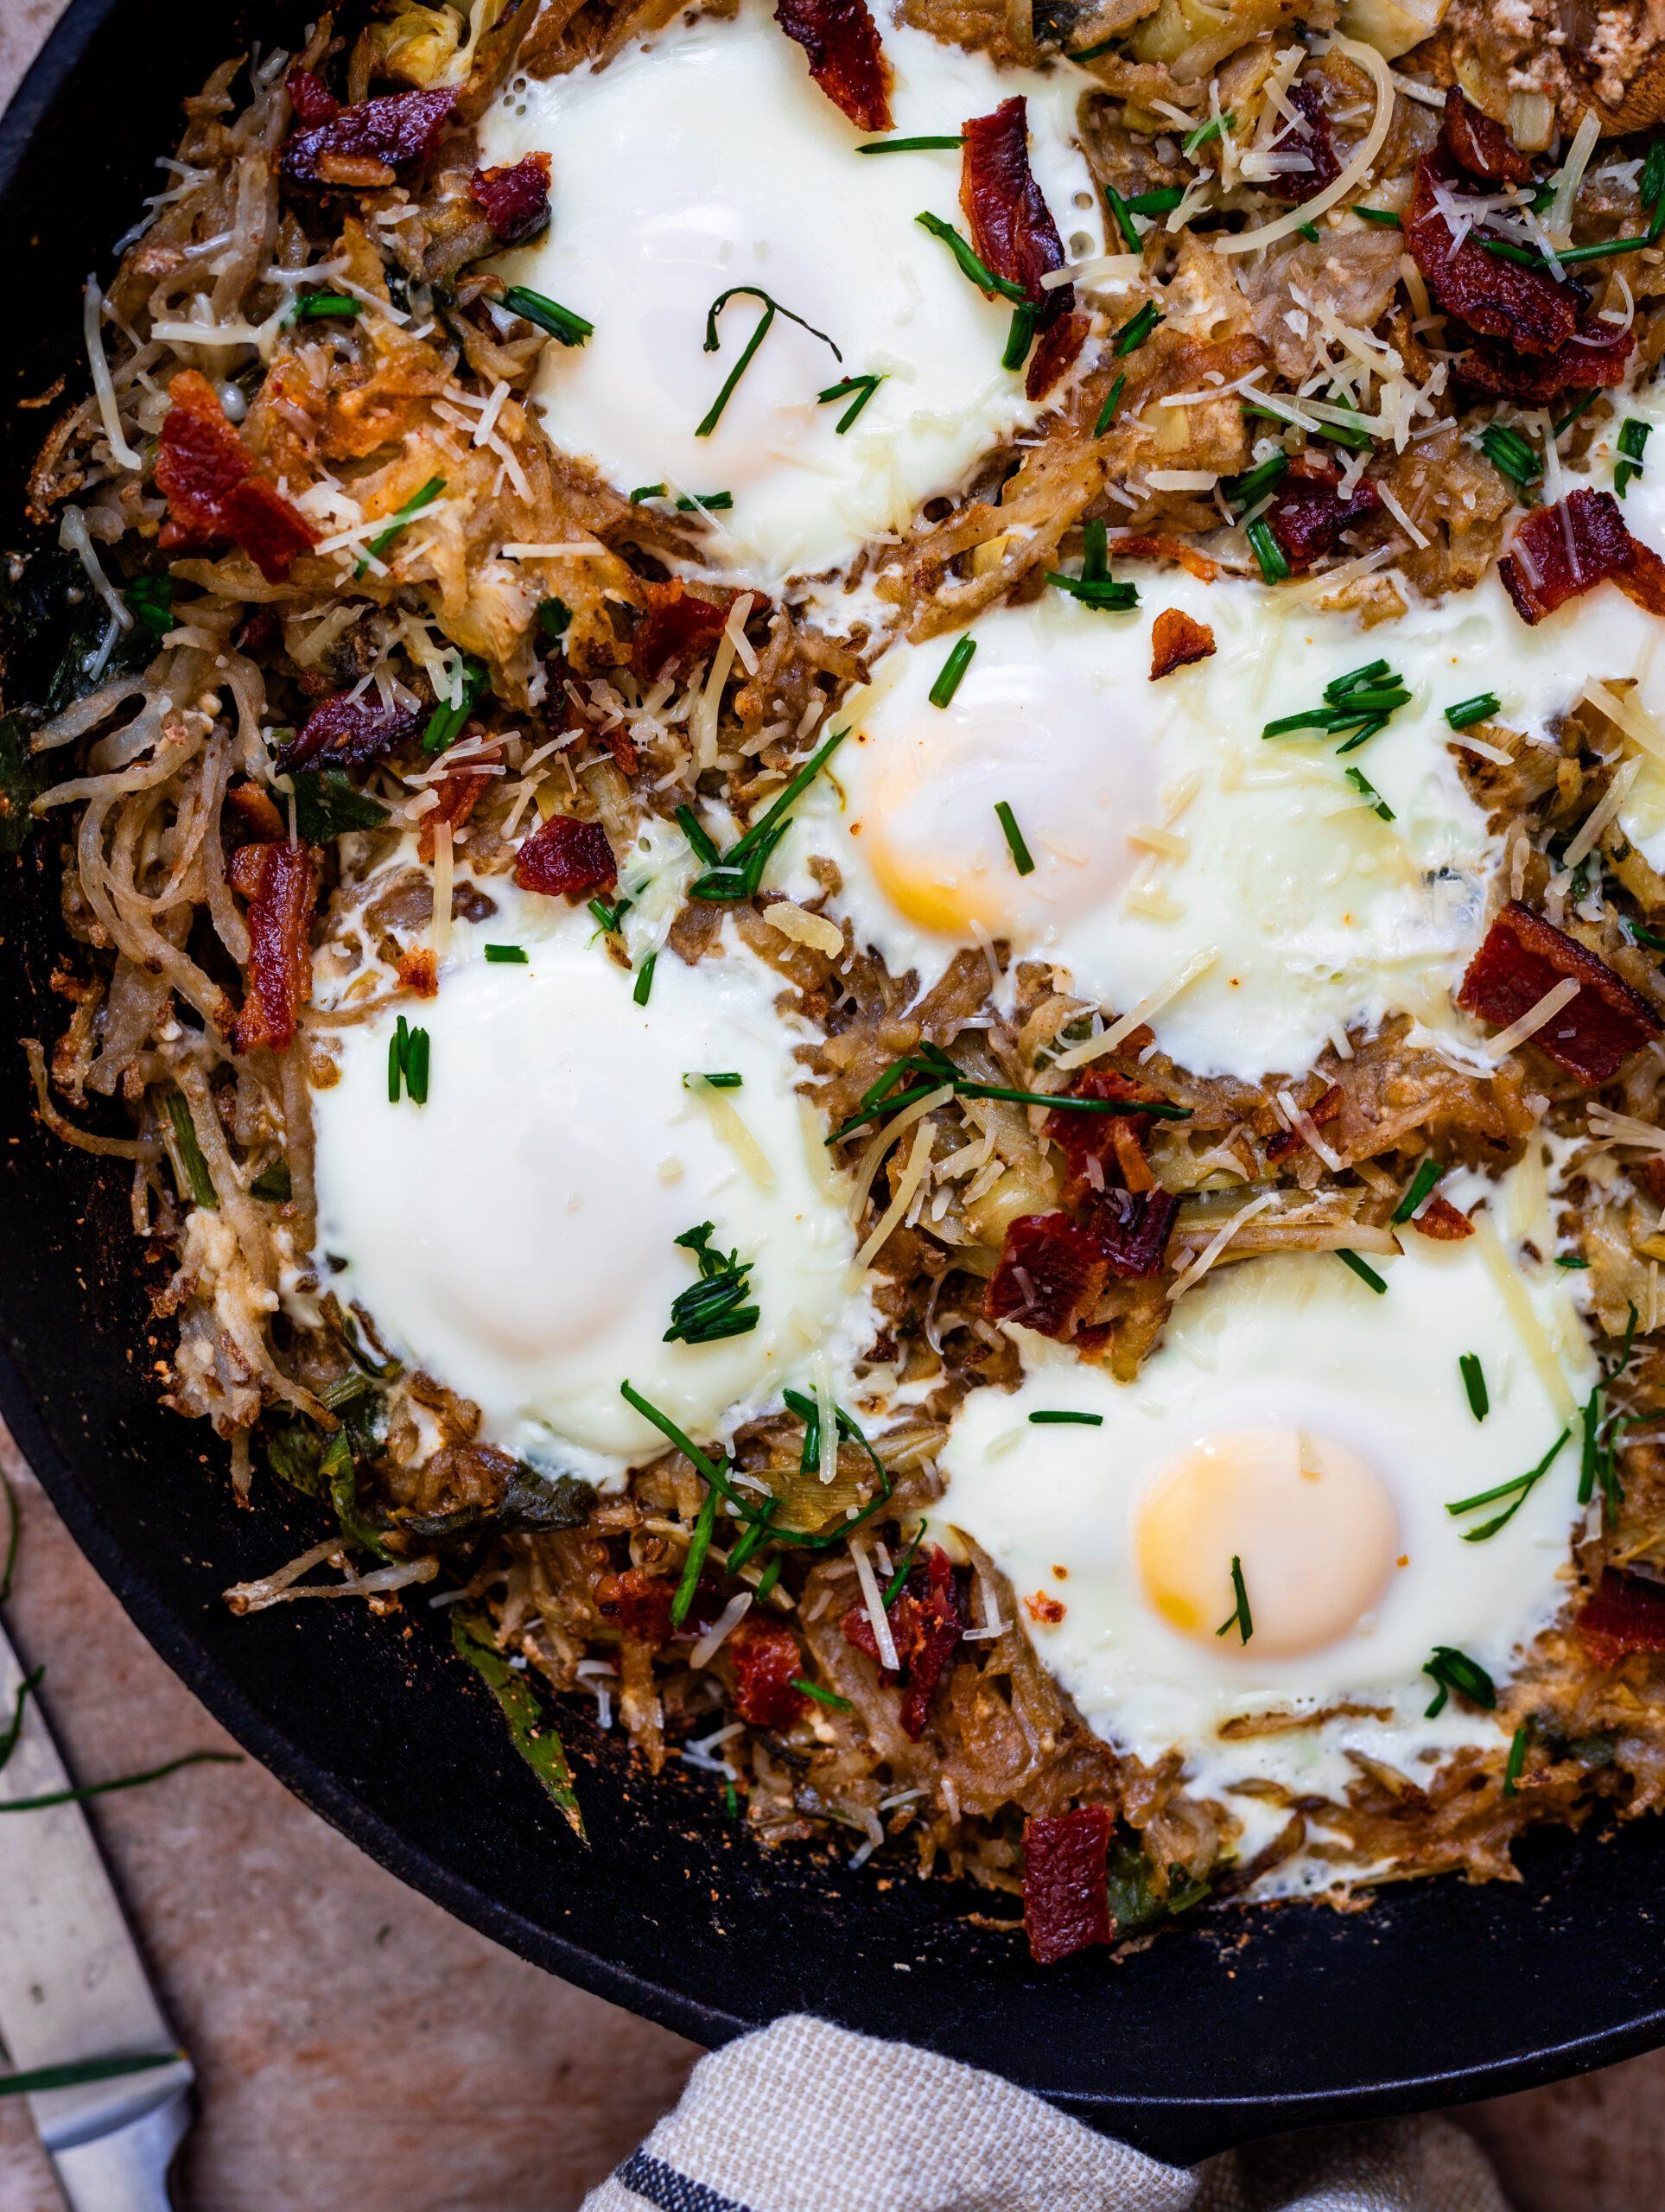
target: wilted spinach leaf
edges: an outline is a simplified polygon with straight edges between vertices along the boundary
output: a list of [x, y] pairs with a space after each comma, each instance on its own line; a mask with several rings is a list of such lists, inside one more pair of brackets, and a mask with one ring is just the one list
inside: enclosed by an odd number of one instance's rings
[[302, 840], [320, 845], [346, 831], [372, 830], [388, 820], [388, 810], [355, 789], [343, 772], [297, 770], [290, 775], [296, 794], [296, 829]]
[[517, 1751], [531, 1768], [551, 1801], [560, 1808], [581, 1841], [587, 1840], [570, 1769], [560, 1739], [529, 1681], [511, 1668], [494, 1645], [489, 1618], [478, 1608], [460, 1603], [449, 1608], [454, 1649], [480, 1676], [499, 1707]]

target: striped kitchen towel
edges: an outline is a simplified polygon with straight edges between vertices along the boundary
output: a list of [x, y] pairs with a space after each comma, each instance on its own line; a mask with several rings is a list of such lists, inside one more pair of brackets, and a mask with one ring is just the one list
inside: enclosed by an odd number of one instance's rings
[[999, 2077], [911, 2046], [860, 2036], [806, 2016], [789, 2016], [705, 2057], [694, 2070], [679, 2105], [582, 2206], [588, 2212], [1509, 2212], [1482, 2152], [1451, 2123], [1433, 2116], [1319, 2130], [1222, 2154], [1192, 2171], [1168, 2165], [1091, 2129]]

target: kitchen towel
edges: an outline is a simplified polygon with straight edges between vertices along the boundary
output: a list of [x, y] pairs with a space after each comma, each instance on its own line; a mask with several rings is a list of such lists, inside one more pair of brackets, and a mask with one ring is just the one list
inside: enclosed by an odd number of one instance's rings
[[678, 2107], [583, 2204], [588, 2212], [1509, 2212], [1483, 2152], [1451, 2123], [1435, 2115], [1321, 2129], [1221, 2154], [1192, 2171], [1164, 2164], [1085, 2126], [1001, 2078], [914, 2047], [855, 2034], [805, 2015], [790, 2015], [706, 2056], [694, 2070]]

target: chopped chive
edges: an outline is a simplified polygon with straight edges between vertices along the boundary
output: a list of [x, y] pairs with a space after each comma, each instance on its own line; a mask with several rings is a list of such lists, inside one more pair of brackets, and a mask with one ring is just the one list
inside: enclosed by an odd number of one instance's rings
[[84, 1801], [92, 1797], [144, 1784], [195, 1764], [208, 1763], [226, 1764], [243, 1763], [243, 1754], [215, 1751], [197, 1751], [180, 1757], [158, 1767], [98, 1783], [86, 1784], [24, 1798], [0, 1799], [0, 1814], [10, 1814], [44, 1808], [61, 1803]]
[[530, 955], [523, 946], [488, 944], [484, 948], [484, 957], [488, 963], [501, 964], [529, 964]]
[[1114, 418], [1127, 382], [1126, 373], [1122, 372], [1118, 375], [1111, 387], [1096, 419], [1093, 433], [1095, 439], [1105, 435]]
[[879, 373], [848, 377], [817, 394], [817, 403], [821, 404], [855, 394], [854, 402], [836, 423], [835, 435], [843, 435], [858, 417], [886, 378]]
[[477, 702], [490, 684], [489, 671], [482, 663], [465, 656], [462, 665], [462, 696], [455, 705], [442, 702], [437, 705], [424, 731], [421, 746], [425, 754], [436, 755], [445, 751], [459, 737]]
[[595, 326], [540, 293], [524, 287], [512, 287], [505, 291], [499, 303], [505, 310], [542, 328], [565, 347], [581, 347]]
[[1446, 1704], [1450, 1692], [1454, 1690], [1485, 1710], [1495, 1710], [1497, 1701], [1496, 1688], [1488, 1673], [1474, 1661], [1452, 1647], [1435, 1647], [1429, 1661], [1420, 1670], [1430, 1676], [1438, 1687], [1438, 1694], [1424, 1717], [1435, 1718]]
[[871, 141], [858, 146], [854, 150], [858, 154], [867, 156], [906, 151], [958, 149], [963, 143], [962, 136], [924, 136], [904, 139], [881, 139]]
[[751, 898], [759, 888], [764, 867], [790, 826], [786, 818], [791, 807], [811, 783], [834, 750], [849, 734], [849, 724], [836, 731], [812, 756], [759, 819], [717, 863], [689, 885], [689, 897], [704, 901], [718, 902]]
[[1452, 730], [1464, 731], [1478, 722], [1491, 720], [1501, 712], [1501, 702], [1495, 693], [1487, 692], [1465, 700], [1445, 709], [1445, 718]]
[[1622, 925], [1633, 939], [1649, 949], [1665, 953], [1665, 937], [1633, 920], [1625, 918]]
[[725, 1808], [728, 1816], [732, 1820], [737, 1821], [740, 1818], [738, 1795], [734, 1783], [730, 1780], [725, 1782], [723, 1793]]
[[1066, 50], [1065, 57], [1078, 64], [1098, 58], [1115, 49], [1122, 42], [1122, 36], [1119, 35], [1102, 41], [1087, 48], [1071, 52]]
[[1497, 257], [1521, 265], [1535, 269], [1547, 267], [1542, 257], [1535, 249], [1524, 247], [1511, 242], [1481, 237], [1476, 242], [1484, 249]]
[[1334, 1256], [1338, 1260], [1373, 1291], [1378, 1294], [1385, 1294], [1388, 1288], [1387, 1281], [1357, 1253], [1348, 1249], [1337, 1249]]
[[1223, 487], [1228, 504], [1239, 514], [1256, 505], [1278, 485], [1290, 467], [1290, 457], [1287, 452], [1280, 450], [1270, 454], [1262, 461], [1240, 477], [1231, 480]]
[[942, 710], [948, 708], [976, 651], [976, 642], [969, 633], [961, 638], [954, 646], [928, 694], [930, 703]]
[[1614, 489], [1617, 495], [1623, 499], [1630, 483], [1643, 472], [1643, 449], [1653, 426], [1637, 418], [1629, 417], [1621, 427], [1617, 442], [1620, 456], [1614, 471]]
[[1029, 1423], [1035, 1425], [1077, 1425], [1098, 1427], [1103, 1425], [1103, 1416], [1078, 1411], [1043, 1409], [1032, 1412], [1028, 1416]]
[[250, 1185], [251, 1195], [268, 1203], [286, 1203], [292, 1198], [292, 1175], [287, 1160], [280, 1158], [254, 1179]]
[[769, 1522], [772, 1520], [778, 1501], [772, 1497], [765, 1503], [761, 1517], [749, 1525], [730, 1553], [727, 1572], [730, 1578], [737, 1577], [756, 1553], [768, 1539], [770, 1534]]
[[[832, 1133], [825, 1141], [830, 1146], [880, 1115], [899, 1111], [946, 1084], [958, 1096], [995, 1099], [1045, 1107], [1051, 1110], [1106, 1114], [1115, 1116], [1147, 1115], [1159, 1119], [1182, 1121], [1191, 1118], [1193, 1109], [1160, 1101], [1096, 1100], [1034, 1092], [975, 1081], [963, 1077], [944, 1052], [934, 1060], [923, 1051], [894, 1063], [859, 1102], [857, 1113]], [[914, 1078], [913, 1086], [898, 1092], [893, 1086], [905, 1075]]]
[[540, 632], [546, 643], [552, 647], [558, 647], [573, 620], [572, 610], [558, 597], [551, 596], [540, 602], [537, 610], [537, 618]]
[[752, 1294], [749, 1275], [753, 1262], [739, 1263], [737, 1249], [726, 1255], [710, 1247], [715, 1224], [708, 1220], [673, 1240], [695, 1259], [700, 1280], [676, 1297], [671, 1308], [671, 1324], [662, 1340], [697, 1345], [752, 1332], [760, 1319], [760, 1308], [742, 1303]]
[[160, 640], [175, 626], [173, 609], [174, 580], [170, 573], [138, 576], [123, 588], [122, 596], [132, 614]]
[[1472, 1543], [1487, 1541], [1506, 1525], [1549, 1468], [1571, 1436], [1571, 1429], [1564, 1428], [1542, 1459], [1531, 1470], [1484, 1491], [1446, 1505], [1446, 1513], [1456, 1516], [1507, 1498], [1511, 1501], [1503, 1512], [1480, 1527], [1464, 1532], [1464, 1541]]
[[185, 2057], [185, 2052], [176, 2050], [167, 2053], [68, 2062], [24, 2072], [16, 2072], [0, 2076], [0, 2095], [35, 2094], [127, 2075], [173, 2064]]
[[628, 504], [633, 507], [650, 499], [668, 497], [668, 486], [662, 483], [635, 487], [628, 495]]
[[1250, 547], [1255, 554], [1265, 582], [1272, 584], [1287, 578], [1290, 573], [1290, 563], [1264, 518], [1260, 518], [1249, 525], [1246, 534]]
[[1515, 1731], [1505, 1765], [1502, 1791], [1503, 1796], [1514, 1796], [1518, 1794], [1517, 1786], [1522, 1772], [1528, 1745], [1528, 1728], [1523, 1723]]
[[407, 1094], [412, 1103], [419, 1106], [425, 1105], [429, 1094], [430, 1042], [429, 1033], [423, 1027], [414, 1027], [410, 1032], [405, 1066], [405, 1085]]
[[733, 509], [733, 493], [724, 490], [703, 495], [679, 496], [676, 501], [676, 508], [679, 512], [722, 512]]
[[181, 1160], [196, 1204], [208, 1210], [218, 1210], [217, 1193], [198, 1140], [188, 1103], [181, 1090], [170, 1090], [166, 1103], [175, 1133]]
[[1234, 118], [1231, 112], [1228, 111], [1214, 117], [1185, 137], [1182, 143], [1182, 151], [1187, 155], [1192, 155], [1204, 145], [1220, 137], [1233, 126]]
[[771, 1595], [779, 1580], [784, 1562], [784, 1554], [777, 1551], [767, 1562], [756, 1588], [757, 1601], [760, 1604]]
[[675, 817], [696, 857], [707, 867], [717, 865], [721, 856], [717, 847], [690, 806], [685, 804], [676, 808]]
[[1344, 771], [1345, 778], [1382, 822], [1393, 822], [1396, 817], [1394, 811], [1358, 768], [1350, 766]]
[[912, 1539], [886, 1588], [881, 1597], [881, 1610], [887, 1612], [899, 1593], [926, 1531], [928, 1521], [923, 1517]]
[[1131, 251], [1137, 253], [1141, 251], [1141, 238], [1134, 223], [1129, 206], [1115, 186], [1106, 185], [1104, 188], [1105, 201], [1113, 222]]
[[1236, 1599], [1233, 1611], [1216, 1631], [1217, 1637], [1223, 1637], [1236, 1625], [1239, 1631], [1241, 1643], [1246, 1645], [1253, 1633], [1253, 1623], [1239, 1555], [1233, 1555], [1231, 1564], [1231, 1580]]
[[695, 430], [695, 436], [708, 437], [714, 432], [728, 401], [778, 313], [784, 315], [829, 346], [836, 359], [842, 362], [842, 352], [834, 341], [791, 310], [786, 308], [759, 288], [744, 285], [729, 288], [715, 300], [709, 310], [703, 350], [710, 353], [721, 349], [716, 318], [728, 302], [736, 296], [750, 296], [763, 302], [765, 311], [713, 404]]
[[1023, 288], [995, 275], [952, 225], [927, 211], [916, 216], [916, 221], [947, 245], [964, 275], [984, 293], [999, 295], [1016, 305], [1025, 302], [1026, 296]]
[[[743, 1076], [738, 1071], [701, 1072], [696, 1078], [716, 1089], [736, 1089], [743, 1087]], [[683, 1079], [684, 1088], [688, 1088], [690, 1078], [685, 1074]]]
[[1017, 872], [1021, 876], [1026, 876], [1034, 872], [1036, 865], [1026, 844], [1009, 803], [1003, 801], [996, 803], [995, 810], [999, 819]]
[[1297, 226], [1298, 233], [1311, 243], [1320, 243], [1320, 234], [1316, 224], [1307, 221]]
[[600, 897], [588, 901], [589, 910], [606, 934], [616, 934], [621, 930], [624, 917], [632, 903], [629, 899], [621, 897], [611, 908]]
[[1355, 204], [1350, 211], [1367, 222], [1385, 227], [1402, 227], [1401, 217], [1394, 212]]
[[1423, 1159], [1412, 1182], [1392, 1216], [1393, 1225], [1399, 1226], [1408, 1223], [1435, 1186], [1443, 1171], [1439, 1162], [1431, 1154]]
[[1133, 213], [1153, 216], [1170, 213], [1179, 206], [1184, 197], [1185, 188], [1176, 186], [1155, 188], [1128, 198], [1126, 204]]
[[282, 320], [285, 326], [314, 320], [357, 317], [361, 312], [361, 303], [349, 296], [322, 292], [297, 296]]
[[1556, 1266], [1564, 1269], [1587, 1270], [1591, 1264], [1588, 1259], [1581, 1256], [1568, 1255], [1557, 1257], [1554, 1262]]
[[1038, 308], [1026, 300], [1014, 308], [1001, 364], [1007, 372], [1015, 372], [1022, 368], [1026, 360], [1034, 339]]
[[681, 1577], [670, 1606], [670, 1621], [673, 1628], [681, 1628], [694, 1599], [712, 1540], [720, 1495], [715, 1486], [708, 1488], [695, 1522]]
[[365, 575], [372, 559], [379, 560], [410, 521], [442, 493], [446, 487], [446, 479], [436, 476], [431, 479], [392, 517], [389, 527], [372, 540], [354, 571], [355, 581]]
[[1333, 705], [1354, 696], [1362, 690], [1368, 690], [1385, 677], [1390, 683], [1396, 682], [1386, 659], [1379, 658], [1346, 673], [1326, 684], [1323, 695], [1326, 702]]
[[638, 974], [632, 992], [632, 1002], [639, 1007], [645, 1007], [649, 1003], [657, 961], [657, 951], [650, 953], [644, 961]]
[[[1654, 242], [1644, 233], [1557, 251], [1555, 258], [1561, 266], [1577, 265], [1638, 250]], [[1481, 238], [1478, 243], [1501, 257], [1531, 267], [1548, 269], [1547, 258], [1535, 251], [1514, 246], [1497, 240]]]
[[1458, 1364], [1469, 1404], [1476, 1421], [1484, 1421], [1489, 1414], [1489, 1395], [1480, 1359], [1477, 1354], [1467, 1353], [1458, 1357]]
[[820, 1703], [842, 1712], [853, 1712], [855, 1708], [851, 1701], [804, 1678], [791, 1678], [790, 1685]]
[[1165, 319], [1153, 302], [1147, 302], [1139, 311], [1116, 334], [1113, 349], [1116, 358], [1123, 358], [1142, 345]]
[[398, 1017], [396, 1031], [390, 1039], [388, 1070], [388, 1094], [390, 1103], [397, 1103], [408, 1066], [409, 1035], [406, 1018], [402, 1014]]
[[1497, 469], [1522, 489], [1526, 488], [1542, 476], [1542, 466], [1535, 451], [1521, 435], [1495, 423], [1488, 425], [1480, 436], [1480, 446]]
[[1601, 388], [1592, 387], [1583, 394], [1566, 413], [1552, 423], [1551, 437], [1556, 441], [1603, 395]]
[[837, 746], [848, 735], [850, 725], [835, 731], [792, 779], [756, 824], [747, 830], [725, 856], [729, 866], [766, 840], [785, 817], [792, 804], [807, 789]]

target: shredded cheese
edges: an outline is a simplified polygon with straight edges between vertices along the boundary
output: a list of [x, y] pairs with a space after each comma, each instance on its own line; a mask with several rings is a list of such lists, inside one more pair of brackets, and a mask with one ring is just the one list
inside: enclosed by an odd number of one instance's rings
[[1643, 752], [1665, 763], [1665, 729], [1632, 694], [1618, 694], [1604, 683], [1592, 679], [1586, 683], [1581, 697], [1594, 705]]
[[728, 1144], [759, 1188], [766, 1191], [773, 1188], [776, 1178], [772, 1166], [724, 1091], [711, 1085], [702, 1075], [694, 1075], [689, 1080], [689, 1089], [705, 1106], [717, 1135]]
[[499, 548], [499, 556], [510, 559], [534, 559], [563, 557], [607, 557], [610, 549], [596, 541], [556, 543], [506, 543]]
[[[857, 1254], [850, 1269], [850, 1286], [855, 1287], [895, 1228], [901, 1224], [929, 1166], [936, 1134], [935, 1123], [924, 1118], [916, 1129], [909, 1157], [889, 1205], [865, 1244]], [[945, 1087], [945, 1094], [951, 1096], [951, 1087]]]
[[1573, 869], [1595, 848], [1617, 815], [1643, 765], [1639, 758], [1632, 758], [1618, 769], [1611, 780], [1607, 792], [1590, 814], [1566, 849], [1561, 865]]
[[1543, 228], [1557, 245], [1571, 245], [1571, 213], [1582, 185], [1586, 168], [1599, 137], [1600, 124], [1594, 108], [1587, 108], [1582, 115], [1564, 164], [1557, 174], [1554, 196], [1542, 217]]
[[1581, 986], [1570, 976], [1555, 984], [1531, 1009], [1487, 1042], [1485, 1050], [1493, 1060], [1499, 1060], [1548, 1022], [1578, 995]]
[[849, 1545], [868, 1618], [872, 1624], [881, 1664], [892, 1672], [899, 1671], [899, 1662], [870, 1557], [865, 1545], [860, 1539], [851, 1538]]
[[783, 936], [833, 957], [844, 951], [843, 938], [837, 926], [823, 916], [813, 914], [787, 899], [773, 900], [763, 912], [763, 919]]
[[1274, 1204], [1277, 1193], [1266, 1192], [1240, 1210], [1215, 1236], [1195, 1260], [1176, 1277], [1169, 1293], [1171, 1305], [1197, 1283], [1210, 1270], [1230, 1243], [1249, 1222]]
[[848, 1214], [852, 1223], [859, 1223], [880, 1166], [888, 1150], [908, 1127], [953, 1097], [952, 1084], [944, 1085], [897, 1114], [872, 1139], [859, 1164], [848, 1202]]
[[1605, 1143], [1636, 1147], [1656, 1154], [1665, 1154], [1665, 1131], [1643, 1122], [1639, 1117], [1615, 1113], [1597, 1101], [1588, 1109], [1588, 1124], [1592, 1135]]
[[1277, 1093], [1277, 1102], [1287, 1117], [1290, 1126], [1331, 1172], [1338, 1172], [1342, 1166], [1341, 1157], [1323, 1139], [1311, 1114], [1299, 1105], [1289, 1090], [1284, 1090]]
[[[689, 1662], [695, 1669], [707, 1665], [727, 1638], [749, 1610], [753, 1601], [753, 1593], [747, 1590], [732, 1598], [712, 1625], [693, 1647]], [[735, 1723], [729, 1730], [718, 1732], [724, 1739], [731, 1733], [739, 1732], [741, 1724]], [[706, 1741], [708, 1749], [716, 1739], [709, 1738]]]
[[1570, 1427], [1577, 1421], [1577, 1408], [1573, 1395], [1534, 1308], [1525, 1286], [1504, 1249], [1487, 1207], [1482, 1205], [1471, 1217], [1483, 1259], [1492, 1276], [1510, 1318], [1559, 1417]]
[[1055, 1064], [1061, 1071], [1071, 1071], [1116, 1049], [1131, 1034], [1215, 963], [1219, 957], [1219, 949], [1212, 944], [1203, 947], [1163, 983], [1142, 998], [1134, 1007], [1097, 1037], [1088, 1039], [1060, 1055]]
[[137, 472], [143, 467], [143, 458], [129, 442], [124, 432], [103, 339], [101, 322], [104, 298], [95, 276], [88, 274], [84, 297], [84, 330], [86, 346], [101, 420], [115, 461], [122, 467]]
[[1215, 251], [1222, 255], [1257, 251], [1308, 224], [1350, 195], [1365, 179], [1388, 136], [1394, 110], [1394, 88], [1385, 60], [1372, 48], [1339, 35], [1331, 37], [1325, 51], [1338, 51], [1369, 73], [1376, 91], [1376, 113], [1369, 129], [1353, 157], [1327, 188], [1269, 223], [1233, 236], [1221, 235], [1213, 239]]

